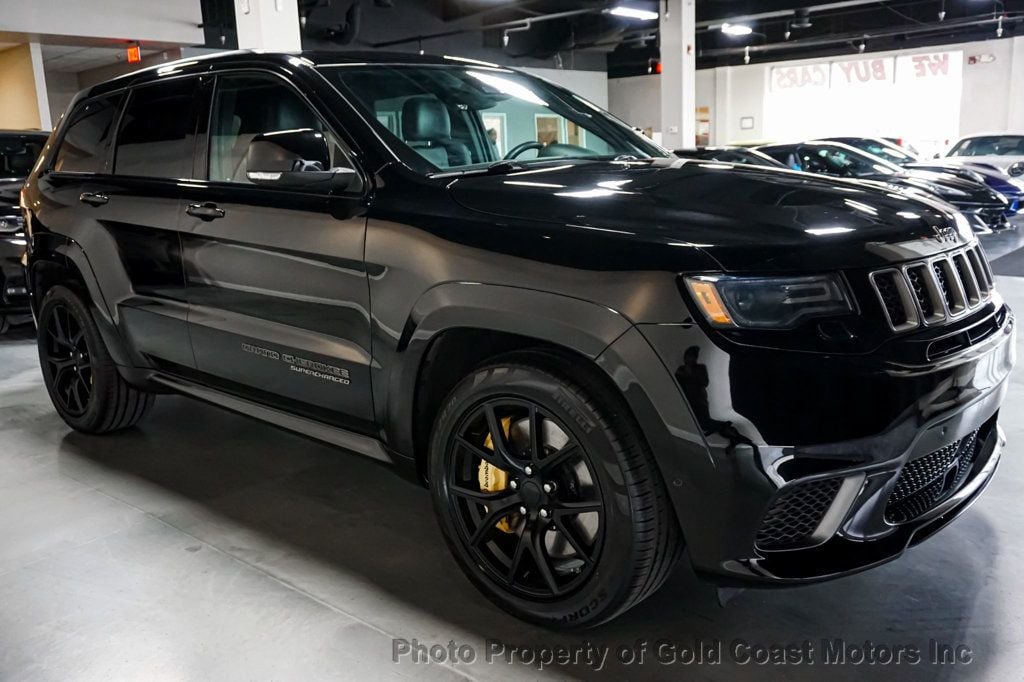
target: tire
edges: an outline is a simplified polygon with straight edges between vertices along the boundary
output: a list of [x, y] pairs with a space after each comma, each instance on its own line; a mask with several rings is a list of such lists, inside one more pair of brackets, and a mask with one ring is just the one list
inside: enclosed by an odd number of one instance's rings
[[683, 541], [661, 477], [646, 441], [621, 397], [593, 375], [552, 354], [537, 351], [510, 354], [472, 372], [449, 393], [435, 423], [429, 449], [429, 471], [434, 508], [449, 548], [470, 580], [499, 607], [523, 620], [556, 629], [594, 626], [614, 618], [654, 593], [663, 584], [682, 553]]
[[10, 320], [5, 316], [0, 316], [0, 335], [4, 335], [9, 331], [10, 327]]
[[45, 294], [40, 310], [37, 343], [45, 385], [56, 410], [68, 425], [79, 431], [95, 434], [112, 432], [130, 427], [137, 423], [153, 403], [153, 396], [126, 383], [120, 375], [84, 302], [74, 291], [63, 286], [54, 286]]

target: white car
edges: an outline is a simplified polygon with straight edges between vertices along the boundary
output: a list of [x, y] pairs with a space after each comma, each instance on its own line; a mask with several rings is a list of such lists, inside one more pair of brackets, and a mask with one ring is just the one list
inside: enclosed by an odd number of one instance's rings
[[986, 133], [962, 137], [946, 153], [946, 158], [957, 162], [990, 165], [1013, 177], [1024, 175], [1024, 133]]

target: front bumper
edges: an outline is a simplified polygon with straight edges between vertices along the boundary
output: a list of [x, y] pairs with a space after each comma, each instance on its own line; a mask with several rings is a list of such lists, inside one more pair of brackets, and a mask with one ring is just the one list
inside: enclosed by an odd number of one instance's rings
[[[924, 540], [964, 511], [985, 488], [999, 462], [1003, 439], [996, 423], [1014, 360], [1014, 317], [1006, 311], [998, 332], [957, 355], [922, 366], [907, 366], [869, 356], [842, 357], [714, 344], [697, 325], [639, 325], [641, 340], [627, 334], [606, 351], [606, 362], [643, 363], [643, 341], [668, 382], [649, 370], [638, 372], [625, 391], [637, 413], [639, 389], [652, 397], [650, 410], [658, 418], [641, 417], [680, 521], [695, 570], [719, 584], [786, 584], [828, 579], [862, 570], [898, 557], [909, 546]], [[909, 462], [931, 462], [924, 458], [974, 434], [978, 445], [921, 513], [898, 519], [889, 503]], [[823, 481], [832, 481], [814, 513], [804, 518], [793, 542], [765, 542], [768, 517], [789, 492]]]
[[29, 296], [27, 289], [22, 258], [26, 248], [26, 240], [24, 234], [0, 234], [0, 315], [14, 317], [27, 316], [31, 315]]

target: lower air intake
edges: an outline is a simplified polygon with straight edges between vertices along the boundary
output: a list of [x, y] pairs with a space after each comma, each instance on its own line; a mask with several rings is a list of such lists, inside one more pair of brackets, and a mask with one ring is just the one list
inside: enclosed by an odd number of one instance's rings
[[779, 495], [772, 504], [763, 519], [761, 527], [757, 534], [756, 543], [759, 548], [777, 550], [796, 548], [807, 544], [834, 500], [843, 481], [839, 477], [788, 486]]

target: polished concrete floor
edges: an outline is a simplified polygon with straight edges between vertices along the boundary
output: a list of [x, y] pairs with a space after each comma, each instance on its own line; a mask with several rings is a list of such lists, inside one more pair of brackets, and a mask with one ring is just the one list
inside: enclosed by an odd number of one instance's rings
[[[1016, 372], [1002, 415], [1010, 444], [997, 478], [976, 505], [942, 534], [880, 569], [826, 584], [785, 590], [740, 592], [720, 606], [718, 596], [682, 566], [660, 593], [620, 619], [594, 631], [565, 635], [546, 632], [508, 618], [475, 592], [450, 558], [433, 519], [428, 493], [367, 461], [184, 398], [162, 397], [140, 427], [111, 437], [91, 438], [71, 432], [52, 410], [42, 384], [31, 336], [24, 332], [0, 339], [0, 680], [128, 680], [507, 679], [568, 678], [728, 680], [771, 676], [786, 679], [1020, 679], [1024, 673], [1024, 497], [1024, 460], [1024, 366]], [[814, 643], [813, 665], [739, 665], [728, 652], [736, 640], [763, 645]], [[851, 648], [882, 647], [883, 661], [900, 646], [920, 650], [920, 663], [905, 654], [900, 664], [856, 664], [856, 650], [842, 665], [822, 665], [821, 638], [845, 641]], [[458, 662], [392, 662], [396, 639], [469, 647]], [[580, 655], [575, 665], [540, 666], [529, 654], [538, 647], [585, 644], [611, 648], [602, 668]], [[697, 640], [725, 647], [723, 663], [669, 664], [655, 660], [667, 640], [681, 652]], [[1024, 276], [1001, 278], [998, 287], [1019, 311], [1024, 311]], [[649, 644], [646, 664], [625, 666], [615, 659], [639, 640]], [[487, 639], [527, 649], [510, 664], [499, 654], [488, 661]], [[959, 649], [959, 664], [931, 664], [931, 641]], [[1021, 247], [1021, 236], [1013, 233], [991, 240], [993, 256]]]

